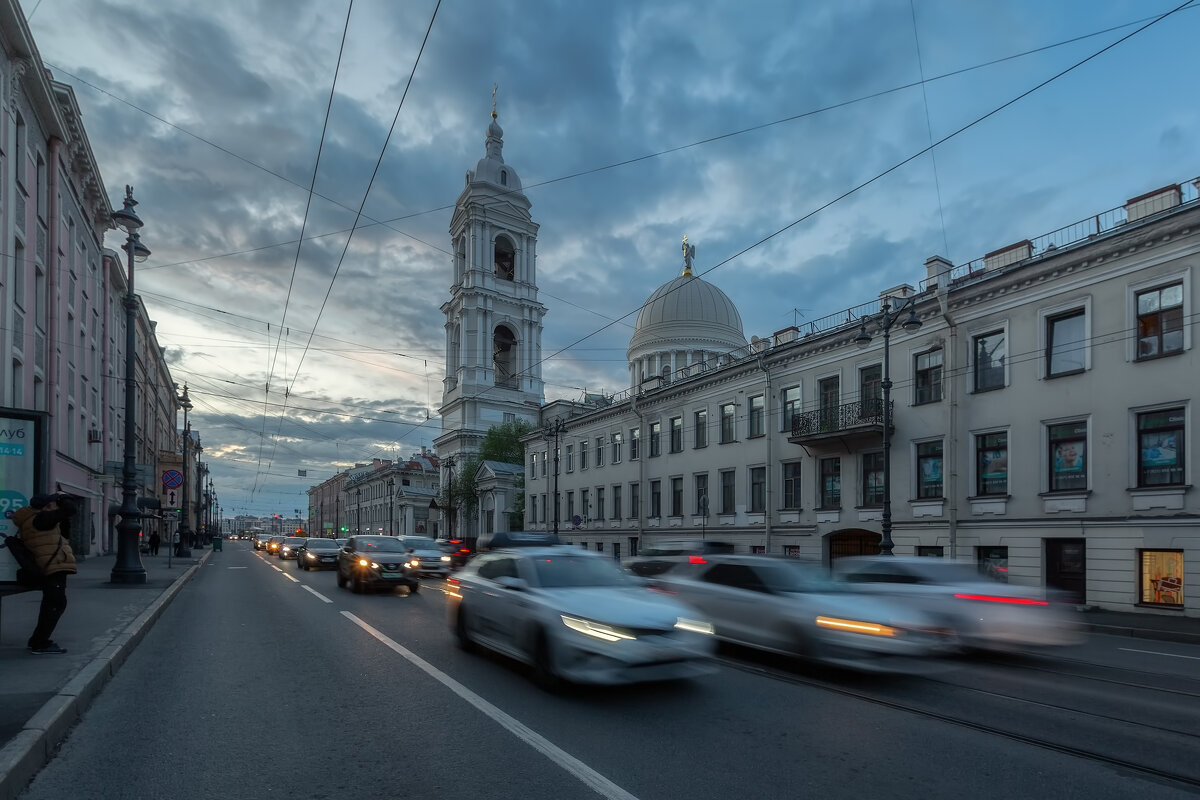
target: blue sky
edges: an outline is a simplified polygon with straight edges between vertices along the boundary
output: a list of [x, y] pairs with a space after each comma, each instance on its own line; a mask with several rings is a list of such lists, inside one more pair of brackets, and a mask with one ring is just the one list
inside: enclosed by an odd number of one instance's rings
[[[869, 301], [884, 288], [922, 280], [924, 259], [937, 253], [958, 264], [1123, 204], [1128, 198], [1200, 175], [1200, 116], [1194, 81], [1200, 7], [1180, 10], [896, 169], [902, 162], [1180, 5], [1172, 2], [886, 0], [553, 2], [546, 0], [360, 0], [349, 2], [22, 0], [41, 56], [57, 79], [73, 85], [113, 208], [133, 183], [152, 257], [137, 269], [137, 283], [179, 383], [186, 383], [224, 513], [289, 513], [305, 506], [305, 488], [360, 460], [406, 457], [436, 437], [444, 363], [442, 302], [449, 298], [449, 219], [466, 171], [482, 156], [495, 83], [506, 162], [520, 174], [539, 225], [538, 275], [544, 305], [547, 399], [626, 389], [625, 351], [638, 305], [679, 272], [682, 235], [697, 246], [696, 268], [739, 306], [749, 339]], [[890, 169], [887, 175], [819, 212], [812, 212]], [[360, 203], [365, 216], [349, 237]]]

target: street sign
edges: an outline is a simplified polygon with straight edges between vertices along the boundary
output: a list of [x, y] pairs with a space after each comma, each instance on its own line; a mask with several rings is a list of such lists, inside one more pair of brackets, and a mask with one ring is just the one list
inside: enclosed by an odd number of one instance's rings
[[183, 477], [180, 471], [172, 469], [162, 472], [162, 485], [167, 489], [179, 488], [183, 482]]

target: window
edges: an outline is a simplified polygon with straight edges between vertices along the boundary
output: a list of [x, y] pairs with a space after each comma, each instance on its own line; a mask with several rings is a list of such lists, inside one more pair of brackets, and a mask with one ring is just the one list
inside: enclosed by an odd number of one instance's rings
[[630, 449], [629, 456], [631, 461], [636, 461], [639, 457], [640, 428], [634, 428], [630, 430]]
[[720, 443], [726, 443], [734, 441], [734, 432], [735, 404], [730, 403], [720, 406]]
[[538, 498], [535, 494], [531, 496], [530, 517], [530, 521], [532, 524], [536, 524], [538, 520]]
[[1007, 583], [1009, 573], [1008, 546], [982, 546], [976, 548], [977, 568], [980, 573], [999, 581]]
[[707, 446], [707, 409], [702, 409], [694, 412], [694, 443], [695, 448], [702, 448]]
[[883, 478], [884, 466], [884, 455], [881, 451], [872, 453], [864, 453], [861, 458], [862, 506], [882, 506], [884, 499], [884, 482]]
[[622, 433], [618, 432], [610, 435], [611, 451], [611, 463], [615, 465], [621, 463], [622, 457], [622, 449], [623, 437]]
[[649, 453], [650, 457], [656, 457], [661, 455], [661, 422], [654, 422], [650, 424], [649, 445]]
[[749, 484], [750, 488], [749, 505], [749, 511], [752, 513], [765, 513], [765, 499], [766, 467], [751, 467], [749, 471]]
[[782, 464], [782, 485], [783, 489], [782, 508], [787, 509], [801, 509], [801, 462], [797, 461]]
[[547, 474], [549, 458], [549, 452], [543, 452], [542, 458], [540, 477], [546, 478]]
[[976, 460], [977, 478], [976, 491], [978, 496], [998, 496], [1007, 494], [1007, 465], [1008, 457], [1006, 432], [976, 435]]
[[735, 472], [731, 470], [720, 471], [721, 505], [721, 514], [734, 514], [736, 509], [735, 506]]
[[583, 518], [585, 522], [592, 518], [590, 500], [590, 493], [588, 489], [581, 489], [580, 492], [581, 510]]
[[1179, 282], [1147, 291], [1138, 292], [1136, 296], [1138, 335], [1137, 359], [1141, 360], [1181, 352], [1183, 348], [1183, 283]]
[[612, 485], [612, 502], [610, 519], [620, 519], [622, 511], [622, 485]]
[[1003, 329], [974, 337], [974, 389], [978, 392], [1001, 388], [1004, 386], [1006, 349], [1006, 337]]
[[595, 513], [594, 518], [598, 520], [602, 520], [606, 517], [605, 490], [603, 487], [597, 487], [595, 491], [596, 495]]
[[783, 389], [781, 396], [781, 404], [783, 409], [782, 422], [782, 430], [786, 432], [791, 431], [793, 418], [801, 413], [801, 407], [800, 386], [794, 386]]
[[708, 493], [708, 473], [697, 473], [694, 477], [695, 511], [696, 515], [707, 517], [707, 513], [709, 504]]
[[597, 552], [603, 552], [604, 550], [604, 543], [602, 542], [596, 542], [596, 546], [595, 548]]
[[595, 449], [594, 453], [595, 461], [595, 466], [600, 469], [604, 464], [604, 436], [597, 436], [595, 439]]
[[944, 557], [944, 547], [935, 545], [918, 545], [916, 549], [916, 555], [920, 557]]
[[1139, 487], [1182, 485], [1184, 481], [1184, 408], [1176, 408], [1137, 414], [1138, 443], [1137, 478]]
[[640, 483], [630, 483], [630, 493], [629, 518], [637, 518], [640, 513]]
[[683, 451], [683, 440], [682, 417], [674, 417], [669, 420], [670, 432], [670, 452], [675, 454]]
[[943, 498], [943, 442], [939, 440], [932, 442], [925, 442], [917, 444], [916, 452], [917, 464], [917, 499]]
[[1087, 489], [1087, 468], [1086, 463], [1087, 425], [1086, 420], [1047, 426], [1049, 449], [1049, 491], [1079, 491]]
[[672, 477], [670, 480], [670, 504], [671, 516], [682, 516], [683, 512], [683, 481], [682, 477]]
[[537, 478], [538, 472], [539, 454], [535, 452], [530, 455], [531, 462], [530, 465], [530, 478]]
[[566, 473], [572, 473], [574, 470], [574, 446], [570, 444], [565, 446]]
[[748, 437], [760, 437], [764, 435], [765, 431], [765, 395], [757, 395], [749, 398], [748, 429]]
[[575, 502], [574, 491], [568, 491], [566, 494], [566, 511], [567, 519], [573, 522], [575, 515]]
[[657, 518], [661, 517], [661, 480], [653, 480], [650, 484], [650, 512], [649, 516], [652, 518]]
[[821, 508], [829, 509], [840, 508], [841, 504], [840, 467], [840, 458], [825, 458], [820, 460], [820, 500]]
[[860, 369], [860, 395], [861, 413], [864, 418], [882, 414], [882, 366], [877, 364]]
[[1084, 309], [1077, 309], [1066, 313], [1046, 318], [1046, 361], [1047, 377], [1082, 372], [1085, 368], [1086, 318]]
[[1183, 608], [1184, 602], [1184, 553], [1180, 550], [1143, 550], [1139, 552], [1140, 560], [1140, 574], [1139, 603], [1174, 606]]
[[942, 394], [943, 350], [938, 349], [916, 355], [914, 368], [915, 404], [921, 404], [941, 401]]
[[579, 444], [579, 464], [580, 470], [586, 470], [588, 467], [588, 444], [587, 440], [582, 440]]
[[506, 326], [498, 326], [493, 333], [493, 350], [494, 384], [499, 387], [518, 389], [518, 352], [516, 336]]

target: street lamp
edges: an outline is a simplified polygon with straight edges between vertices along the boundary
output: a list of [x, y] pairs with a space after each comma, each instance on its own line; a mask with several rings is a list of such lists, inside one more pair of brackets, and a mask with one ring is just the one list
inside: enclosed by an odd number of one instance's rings
[[189, 457], [190, 423], [188, 419], [188, 413], [193, 407], [189, 397], [186, 383], [182, 393], [178, 398], [184, 413], [183, 439], [182, 450], [182, 483], [181, 516], [177, 532], [176, 556], [181, 557], [191, 557], [189, 543], [193, 534], [190, 527], [189, 498], [190, 490], [189, 467]]
[[393, 476], [388, 478], [387, 485], [389, 492], [389, 535], [395, 535], [395, 530], [393, 526], [394, 489], [395, 485]]
[[110, 578], [111, 583], [142, 584], [146, 583], [146, 571], [141, 562], [138, 543], [141, 515], [137, 505], [137, 487], [135, 419], [136, 407], [136, 317], [137, 301], [134, 291], [134, 263], [144, 261], [150, 254], [150, 250], [141, 243], [138, 230], [144, 225], [133, 208], [138, 204], [133, 197], [132, 186], [127, 185], [123, 208], [113, 213], [112, 222], [127, 234], [127, 241], [122, 247], [127, 253], [127, 290], [124, 300], [126, 318], [125, 345], [125, 405], [122, 482], [122, 503], [118, 512], [121, 521], [116, 525], [117, 550], [116, 559]]
[[361, 486], [355, 490], [356, 500], [356, 534], [361, 535]]
[[453, 456], [448, 456], [445, 461], [448, 471], [448, 482], [447, 486], [449, 513], [447, 518], [448, 536], [449, 540], [454, 540], [454, 524], [456, 516], [454, 505], [454, 473], [455, 461]]
[[911, 333], [921, 329], [922, 323], [915, 313], [915, 295], [892, 310], [891, 298], [883, 297], [879, 314], [872, 319], [864, 320], [860, 332], [855, 341], [859, 348], [866, 348], [873, 338], [867, 331], [867, 321], [872, 322], [883, 334], [883, 373], [882, 377], [883, 409], [883, 503], [880, 550], [881, 555], [893, 555], [890, 472], [890, 453], [892, 429], [890, 363], [890, 330], [907, 308], [908, 316], [900, 325], [905, 331]]
[[562, 435], [565, 431], [566, 427], [561, 418], [556, 418], [553, 423], [547, 424], [543, 431], [543, 435], [548, 441], [553, 440], [553, 456], [554, 460], [553, 477], [554, 481], [553, 490], [554, 525], [554, 535], [559, 535], [560, 513], [560, 508], [558, 482], [559, 474], [559, 453], [560, 449], [559, 442]]

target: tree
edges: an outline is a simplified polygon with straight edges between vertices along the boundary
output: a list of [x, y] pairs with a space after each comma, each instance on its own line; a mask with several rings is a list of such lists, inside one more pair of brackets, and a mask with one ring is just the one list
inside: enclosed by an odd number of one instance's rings
[[[439, 505], [455, 518], [454, 528], [461, 535], [460, 519], [474, 519], [478, 503], [475, 475], [482, 461], [487, 460], [524, 465], [524, 448], [520, 439], [534, 431], [536, 427], [520, 419], [491, 427], [485, 435], [478, 454], [465, 456], [456, 464], [453, 478], [450, 484], [442, 489], [437, 499]], [[525, 498], [522, 490], [514, 500], [514, 508], [519, 510], [522, 518]], [[461, 510], [461, 517], [456, 515]]]
[[521, 465], [524, 461], [524, 448], [520, 439], [535, 430], [534, 425], [522, 420], [515, 420], [491, 427], [482, 441], [479, 454], [481, 459]]

